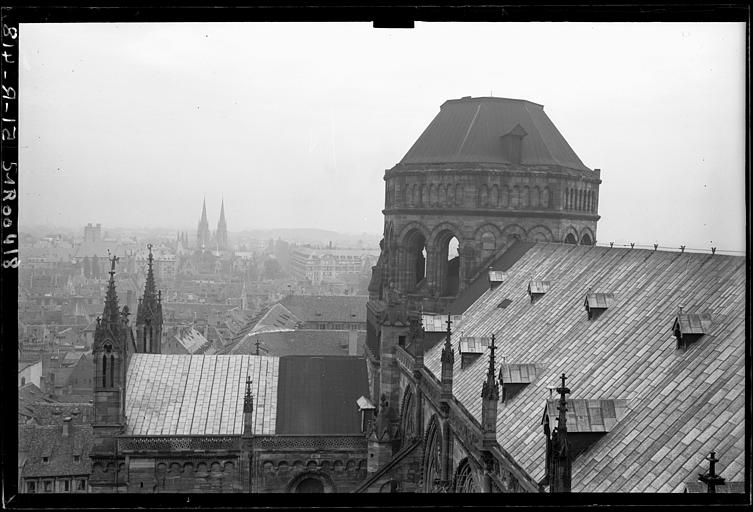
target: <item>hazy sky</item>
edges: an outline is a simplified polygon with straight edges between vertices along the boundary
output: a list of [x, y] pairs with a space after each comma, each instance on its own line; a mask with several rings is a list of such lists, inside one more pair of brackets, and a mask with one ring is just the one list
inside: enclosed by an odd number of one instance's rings
[[587, 167], [603, 169], [597, 240], [695, 247], [744, 250], [744, 108], [745, 24], [607, 23], [417, 24], [415, 29], [373, 29], [370, 24], [231, 24], [112, 24], [26, 24], [21, 27], [20, 88], [21, 224], [82, 226], [88, 222], [124, 227], [161, 226], [195, 232], [205, 194], [211, 230], [215, 228], [223, 195], [229, 231], [251, 228], [316, 227], [347, 232], [382, 232], [385, 170], [397, 163], [448, 99], [471, 95], [522, 98], [540, 104]]

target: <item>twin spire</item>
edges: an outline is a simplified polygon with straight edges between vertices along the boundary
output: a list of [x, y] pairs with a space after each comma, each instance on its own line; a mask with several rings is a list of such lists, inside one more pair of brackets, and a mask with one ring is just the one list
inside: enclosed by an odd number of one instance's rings
[[224, 198], [222, 199], [220, 216], [215, 234], [214, 240], [212, 240], [207, 216], [206, 205], [206, 199], [204, 198], [203, 202], [201, 218], [198, 225], [197, 236], [197, 247], [200, 249], [208, 249], [214, 245], [219, 250], [225, 250], [228, 248], [227, 239], [227, 226], [224, 209]]

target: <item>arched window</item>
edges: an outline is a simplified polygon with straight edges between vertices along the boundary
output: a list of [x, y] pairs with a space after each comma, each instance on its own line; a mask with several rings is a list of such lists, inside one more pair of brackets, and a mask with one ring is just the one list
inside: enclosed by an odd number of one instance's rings
[[582, 236], [581, 241], [581, 245], [593, 245], [592, 239], [588, 233], [586, 233]]
[[441, 455], [442, 450], [441, 445], [441, 433], [436, 417], [432, 417], [426, 439], [424, 457], [424, 492], [432, 492], [435, 488], [436, 482], [440, 480], [442, 472], [441, 469], [442, 462]]
[[480, 187], [479, 196], [479, 206], [480, 206], [484, 207], [488, 205], [488, 188], [485, 184]]
[[487, 231], [482, 234], [481, 239], [481, 257], [483, 261], [490, 257], [495, 253], [496, 247], [496, 241], [495, 237], [493, 233]]
[[412, 195], [412, 205], [414, 206], [418, 206], [420, 202], [420, 192], [419, 188], [417, 184], [413, 184]]
[[575, 237], [572, 233], [569, 233], [566, 237], [564, 241], [568, 244], [577, 244], [577, 241]]
[[454, 187], [450, 184], [448, 184], [446, 188], [446, 198], [447, 204], [448, 206], [454, 204]]
[[544, 208], [549, 208], [549, 194], [548, 187], [544, 187], [542, 190], [541, 195], [541, 207]]
[[540, 199], [539, 196], [539, 188], [536, 186], [531, 189], [531, 195], [530, 206], [533, 208], [538, 208]]
[[518, 186], [514, 186], [512, 190], [510, 205], [513, 208], [518, 208], [520, 205], [520, 190]]
[[415, 438], [417, 434], [415, 426], [415, 405], [412, 391], [410, 387], [406, 387], [404, 395], [403, 402], [401, 409], [401, 430], [402, 442], [404, 444]]
[[429, 198], [428, 195], [429, 193], [427, 188], [426, 185], [421, 185], [421, 205], [424, 207], [428, 206], [429, 202]]
[[510, 192], [508, 187], [507, 186], [503, 186], [500, 198], [500, 205], [502, 208], [506, 208], [510, 206]]
[[457, 184], [455, 188], [455, 201], [458, 206], [462, 206], [464, 201], [463, 200], [463, 192], [464, 194], [463, 188], [461, 184]]
[[436, 206], [437, 202], [437, 190], [434, 184], [431, 184], [429, 188], [429, 205], [433, 207], [434, 206]]
[[489, 200], [489, 206], [493, 208], [497, 208], [498, 207], [499, 199], [499, 192], [498, 187], [497, 185], [493, 185], [491, 189]]
[[446, 191], [445, 187], [441, 184], [437, 187], [437, 201], [438, 205], [443, 206], [446, 202]]
[[114, 362], [115, 360], [114, 355], [111, 354], [110, 357], [110, 380], [109, 378], [110, 387], [114, 387], [114, 382], [115, 366]]
[[530, 194], [530, 190], [528, 186], [524, 186], [521, 192], [521, 200], [520, 200], [522, 209], [523, 208], [528, 208], [529, 206]]
[[460, 462], [457, 470], [455, 479], [454, 492], [457, 493], [477, 493], [481, 491], [474, 478], [472, 468], [467, 458]]
[[102, 357], [102, 387], [106, 387], [107, 385], [107, 356], [105, 353]]
[[305, 478], [299, 482], [295, 489], [294, 493], [324, 493], [324, 486], [321, 480], [314, 478]]

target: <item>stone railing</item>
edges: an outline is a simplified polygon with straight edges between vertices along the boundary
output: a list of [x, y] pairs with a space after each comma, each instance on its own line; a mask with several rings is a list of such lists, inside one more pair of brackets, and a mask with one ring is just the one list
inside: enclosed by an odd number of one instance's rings
[[241, 436], [232, 435], [222, 436], [218, 435], [212, 436], [189, 436], [173, 435], [171, 436], [122, 436], [118, 438], [118, 451], [123, 452], [132, 451], [136, 452], [147, 451], [153, 452], [206, 451], [236, 451], [241, 449]]
[[405, 372], [410, 373], [413, 371], [414, 365], [414, 360], [413, 356], [408, 353], [403, 347], [397, 346], [395, 348], [396, 359]]
[[321, 450], [332, 451], [361, 451], [365, 452], [367, 448], [367, 441], [364, 435], [333, 435], [321, 436], [299, 435], [276, 435], [272, 436], [256, 436], [253, 441], [254, 450], [275, 451], [282, 451], [286, 450], [295, 451]]

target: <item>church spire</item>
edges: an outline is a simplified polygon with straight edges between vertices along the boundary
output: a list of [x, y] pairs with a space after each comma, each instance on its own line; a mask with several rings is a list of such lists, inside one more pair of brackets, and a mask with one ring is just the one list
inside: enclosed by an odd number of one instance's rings
[[147, 298], [153, 298], [155, 295], [155, 289], [156, 289], [153, 271], [153, 263], [152, 244], [148, 244], [148, 262], [146, 282], [144, 296], [144, 300], [146, 303]]
[[162, 306], [161, 301], [161, 291], [157, 291], [154, 276], [154, 259], [152, 251], [152, 244], [148, 244], [147, 275], [143, 297], [139, 301], [137, 312], [136, 326], [137, 330], [137, 351], [147, 353], [161, 353]]
[[210, 241], [209, 226], [207, 217], [206, 206], [206, 201], [204, 197], [203, 203], [201, 219], [200, 219], [197, 232], [197, 245], [200, 250], [208, 246]]
[[222, 229], [226, 227], [226, 223], [224, 209], [224, 197], [221, 201], [221, 209], [220, 216], [218, 224], [218, 229]]
[[106, 293], [104, 310], [103, 313], [103, 321], [107, 323], [114, 324], [118, 324], [120, 315], [114, 277], [115, 273], [115, 265], [119, 259], [116, 255], [110, 258], [111, 268], [109, 272], [110, 276]]
[[224, 197], [221, 203], [221, 210], [216, 233], [217, 250], [222, 251], [227, 250], [227, 227], [225, 218], [224, 205]]

